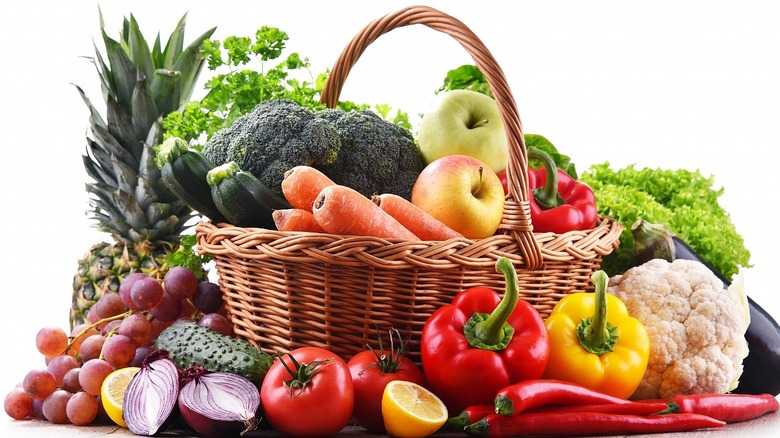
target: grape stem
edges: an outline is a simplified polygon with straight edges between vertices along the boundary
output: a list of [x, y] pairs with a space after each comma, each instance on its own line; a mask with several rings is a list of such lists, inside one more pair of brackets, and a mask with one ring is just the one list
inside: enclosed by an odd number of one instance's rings
[[[127, 311], [110, 317], [103, 318], [93, 323], [86, 327], [80, 332], [76, 335], [72, 337], [69, 337], [69, 341], [68, 345], [63, 354], [68, 354], [70, 349], [78, 339], [79, 339], [89, 331], [89, 329], [96, 328], [100, 325], [111, 321], [116, 320], [122, 319], [135, 313], [132, 309]], [[102, 351], [100, 357], [102, 359]]]

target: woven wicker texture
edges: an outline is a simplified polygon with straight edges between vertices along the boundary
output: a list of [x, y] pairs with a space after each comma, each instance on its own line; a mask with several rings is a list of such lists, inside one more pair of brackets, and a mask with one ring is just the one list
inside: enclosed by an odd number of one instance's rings
[[459, 291], [479, 284], [503, 292], [505, 279], [495, 271], [495, 261], [501, 257], [508, 257], [517, 268], [521, 295], [545, 317], [561, 297], [576, 291], [591, 290], [590, 275], [600, 267], [602, 257], [616, 248], [622, 227], [616, 222], [603, 217], [594, 229], [561, 234], [533, 233], [527, 198], [527, 159], [520, 118], [502, 70], [480, 40], [459, 20], [430, 7], [412, 6], [375, 20], [360, 31], [344, 50], [333, 67], [321, 100], [330, 107], [335, 107], [340, 92], [350, 70], [367, 47], [381, 35], [407, 25], [420, 24], [449, 35], [462, 45], [486, 77], [496, 100], [505, 126], [510, 151], [507, 169], [509, 188], [501, 224], [496, 235], [482, 240], [454, 239], [446, 241], [399, 241], [360, 236], [345, 236], [236, 227], [229, 224], [199, 223], [196, 228], [199, 250], [213, 258], [236, 334], [269, 351], [286, 351], [302, 346], [320, 346], [328, 348], [347, 359], [370, 344], [376, 346], [377, 329], [385, 331], [393, 326], [409, 339], [408, 355], [419, 363], [419, 339], [425, 321], [437, 308], [450, 302]]

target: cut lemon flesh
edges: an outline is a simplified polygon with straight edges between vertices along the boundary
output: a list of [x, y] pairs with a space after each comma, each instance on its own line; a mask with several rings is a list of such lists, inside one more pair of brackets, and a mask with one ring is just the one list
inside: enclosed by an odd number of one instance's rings
[[127, 427], [123, 419], [123, 404], [125, 391], [130, 381], [140, 369], [139, 367], [126, 367], [114, 371], [109, 374], [103, 382], [101, 388], [101, 400], [106, 413], [112, 421], [122, 427]]
[[390, 435], [399, 438], [422, 438], [433, 434], [443, 426], [449, 416], [445, 405], [437, 396], [424, 387], [415, 383], [399, 380], [394, 380], [387, 384], [384, 392], [381, 406], [385, 427]]

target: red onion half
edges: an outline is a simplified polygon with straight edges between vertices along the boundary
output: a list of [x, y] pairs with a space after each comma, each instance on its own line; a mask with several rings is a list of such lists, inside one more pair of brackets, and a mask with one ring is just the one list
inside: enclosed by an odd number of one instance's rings
[[197, 365], [186, 368], [178, 399], [178, 404], [181, 415], [185, 422], [198, 433], [210, 437], [216, 437], [239, 433], [241, 435], [256, 428], [260, 420], [256, 416], [260, 403], [259, 390], [255, 384], [242, 376], [227, 372], [209, 372]]
[[129, 430], [137, 435], [153, 436], [164, 426], [176, 407], [177, 398], [179, 391], [179, 372], [176, 366], [167, 356], [167, 352], [158, 351], [149, 354], [144, 360], [140, 370], [136, 374], [126, 388], [123, 404], [123, 418]]

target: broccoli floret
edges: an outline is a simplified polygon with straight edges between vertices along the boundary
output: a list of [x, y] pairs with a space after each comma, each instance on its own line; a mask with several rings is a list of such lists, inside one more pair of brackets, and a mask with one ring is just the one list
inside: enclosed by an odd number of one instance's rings
[[336, 183], [349, 186], [367, 196], [377, 193], [393, 193], [410, 200], [412, 187], [423, 167], [423, 160], [419, 150], [410, 132], [399, 125], [384, 120], [376, 114], [368, 110], [345, 111], [337, 109], [318, 111], [317, 116], [332, 123], [341, 138], [341, 150], [336, 160], [330, 164], [314, 166], [332, 178]]
[[334, 162], [339, 153], [340, 139], [334, 127], [329, 123], [316, 117], [313, 111], [287, 99], [262, 101], [250, 112], [236, 119], [230, 126], [215, 133], [203, 147], [203, 154], [217, 166], [234, 160], [241, 169], [253, 174], [271, 190], [281, 196], [281, 183], [285, 171], [297, 165], [322, 165]]
[[271, 190], [281, 195], [281, 182], [286, 171], [296, 165], [308, 165], [319, 169], [337, 183], [348, 186], [367, 196], [377, 193], [392, 193], [410, 199], [412, 187], [423, 167], [423, 160], [411, 133], [399, 125], [386, 121], [374, 113], [366, 110], [350, 111], [334, 109], [315, 112], [287, 99], [262, 101], [249, 113], [239, 118], [230, 126], [215, 133], [204, 146], [203, 152], [216, 166], [234, 160], [242, 170], [252, 173]]

